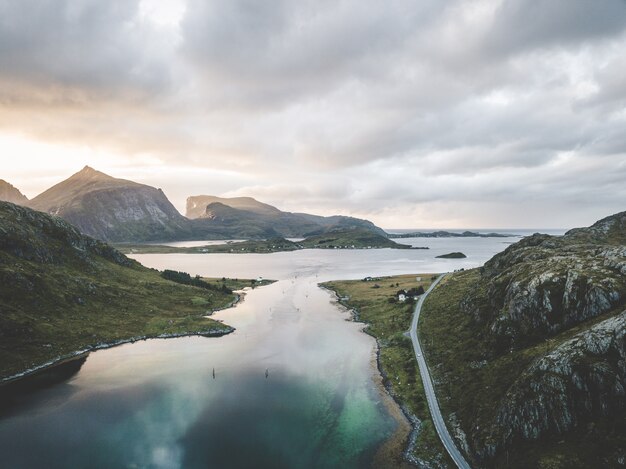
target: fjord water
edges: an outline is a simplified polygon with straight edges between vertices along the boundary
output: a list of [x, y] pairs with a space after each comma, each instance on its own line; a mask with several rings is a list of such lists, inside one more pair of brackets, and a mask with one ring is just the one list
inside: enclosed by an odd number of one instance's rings
[[[135, 255], [136, 259], [149, 267], [175, 269], [212, 277], [273, 278], [279, 281], [269, 286], [247, 291], [243, 302], [234, 308], [218, 312], [213, 316], [237, 328], [235, 333], [219, 338], [188, 338], [142, 341], [92, 353], [77, 373], [67, 381], [27, 396], [19, 406], [0, 416], [0, 466], [14, 468], [61, 467], [84, 468], [141, 467], [170, 468], [349, 468], [368, 467], [379, 445], [392, 434], [398, 424], [388, 411], [375, 366], [375, 340], [361, 332], [361, 325], [347, 321], [350, 315], [335, 303], [330, 293], [317, 287], [321, 281], [409, 273], [432, 273], [479, 265], [517, 239], [489, 238], [465, 238], [461, 239], [405, 239], [400, 241], [431, 248], [426, 250], [310, 250], [270, 254], [197, 254]], [[437, 255], [459, 250], [468, 255], [467, 259], [434, 259]]]

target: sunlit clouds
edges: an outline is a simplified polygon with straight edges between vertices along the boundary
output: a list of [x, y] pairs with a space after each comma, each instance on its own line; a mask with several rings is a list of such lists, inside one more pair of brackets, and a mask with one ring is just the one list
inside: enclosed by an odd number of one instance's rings
[[187, 195], [250, 195], [287, 210], [366, 217], [384, 227], [565, 227], [583, 225], [624, 208], [626, 197], [626, 2], [607, 0], [600, 6], [584, 0], [422, 1], [365, 2], [354, 0], [261, 3], [249, 0], [198, 0], [156, 1], [0, 0], [0, 175], [31, 197], [88, 164], [112, 175], [161, 187], [181, 211]]

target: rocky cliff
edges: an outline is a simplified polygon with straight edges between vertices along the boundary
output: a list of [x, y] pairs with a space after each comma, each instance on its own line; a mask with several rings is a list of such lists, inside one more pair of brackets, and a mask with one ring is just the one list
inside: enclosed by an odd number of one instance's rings
[[22, 194], [19, 190], [9, 183], [1, 179], [0, 180], [0, 201], [5, 201], [13, 203], [22, 205], [28, 202], [28, 198]]
[[[438, 293], [441, 303], [454, 295], [459, 300], [449, 306], [447, 320], [458, 323], [448, 340], [457, 355], [441, 350], [435, 356], [445, 371], [439, 377], [451, 394], [450, 412], [460, 417], [460, 425], [468, 440], [470, 456], [478, 467], [618, 467], [626, 462], [626, 211], [599, 221], [590, 227], [571, 230], [563, 236], [533, 235], [507, 248], [476, 271], [460, 272]], [[459, 350], [466, 350], [465, 356], [458, 356]]]
[[153, 241], [191, 238], [192, 229], [188, 220], [179, 213], [160, 189], [126, 180], [114, 178], [86, 166], [84, 169], [32, 199], [27, 205], [31, 208], [62, 217], [75, 226], [83, 233], [109, 242]]

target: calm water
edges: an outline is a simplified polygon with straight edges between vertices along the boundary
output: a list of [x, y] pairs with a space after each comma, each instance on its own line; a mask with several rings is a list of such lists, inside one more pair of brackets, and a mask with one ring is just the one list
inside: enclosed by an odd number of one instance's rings
[[[280, 280], [275, 284], [248, 292], [243, 303], [214, 315], [237, 328], [236, 333], [220, 338], [190, 338], [146, 341], [91, 353], [78, 373], [65, 382], [30, 395], [18, 408], [0, 418], [0, 466], [10, 468], [128, 468], [139, 467], [162, 468], [367, 468], [377, 448], [397, 427], [383, 404], [371, 362], [375, 352], [375, 341], [364, 333], [333, 303], [331, 295], [317, 287], [318, 281], [404, 273], [438, 272], [479, 265], [515, 239], [420, 239], [403, 241], [432, 248], [428, 250], [311, 250], [271, 254], [179, 254], [134, 256], [148, 267], [177, 269], [208, 276], [249, 277], [263, 276]], [[434, 259], [435, 255], [462, 250], [469, 258], [457, 260]]]

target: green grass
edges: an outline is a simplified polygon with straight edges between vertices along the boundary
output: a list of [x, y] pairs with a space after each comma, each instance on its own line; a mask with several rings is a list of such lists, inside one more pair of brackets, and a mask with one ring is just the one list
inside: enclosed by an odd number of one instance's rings
[[[139, 337], [155, 337], [160, 335], [181, 334], [219, 335], [231, 331], [229, 326], [205, 317], [214, 310], [227, 307], [237, 298], [234, 294], [182, 285], [161, 278], [158, 272], [138, 265], [127, 268], [95, 256], [87, 265], [80, 262], [70, 261], [59, 264], [43, 264], [21, 260], [16, 262], [0, 252], [0, 335], [0, 377], [5, 378], [71, 353], [103, 343], [109, 343]], [[250, 280], [226, 280], [226, 284], [237, 289], [250, 285]], [[222, 284], [222, 279], [208, 279], [211, 283]]]
[[390, 302], [399, 289], [408, 289], [422, 285], [426, 290], [431, 282], [431, 274], [423, 274], [419, 283], [414, 275], [404, 275], [377, 279], [368, 282], [359, 280], [327, 282], [321, 285], [336, 292], [346, 306], [355, 310], [358, 315], [359, 320], [367, 324], [366, 332], [376, 338], [379, 346], [379, 363], [385, 384], [397, 402], [405, 407], [423, 423], [413, 455], [418, 458], [445, 467], [454, 467], [438, 438], [430, 417], [429, 411], [411, 341], [404, 333], [409, 330], [414, 308], [414, 304]]

